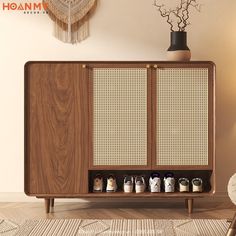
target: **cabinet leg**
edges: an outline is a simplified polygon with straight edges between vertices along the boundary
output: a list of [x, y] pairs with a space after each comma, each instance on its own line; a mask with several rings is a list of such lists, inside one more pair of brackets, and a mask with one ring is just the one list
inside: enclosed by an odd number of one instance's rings
[[190, 215], [193, 211], [193, 199], [187, 199], [187, 204], [188, 202], [187, 206], [188, 204], [188, 212]]
[[235, 236], [236, 234], [236, 213], [234, 216], [234, 219], [233, 219], [229, 228], [227, 232], [226, 236]]
[[51, 207], [54, 207], [54, 199], [53, 197], [50, 201], [51, 203]]
[[188, 199], [185, 199], [185, 208], [188, 209]]
[[45, 207], [46, 213], [49, 213], [50, 211], [50, 199], [46, 198], [45, 199]]

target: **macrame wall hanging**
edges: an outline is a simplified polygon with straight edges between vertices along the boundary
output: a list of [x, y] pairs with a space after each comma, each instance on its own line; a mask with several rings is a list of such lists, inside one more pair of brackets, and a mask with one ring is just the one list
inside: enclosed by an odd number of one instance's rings
[[62, 41], [66, 43], [73, 43], [71, 44], [77, 43], [83, 40], [89, 36], [89, 25], [88, 21], [92, 13], [96, 7], [97, 0], [43, 0], [43, 3], [47, 3], [47, 11], [50, 17], [54, 22], [54, 33], [55, 37]]

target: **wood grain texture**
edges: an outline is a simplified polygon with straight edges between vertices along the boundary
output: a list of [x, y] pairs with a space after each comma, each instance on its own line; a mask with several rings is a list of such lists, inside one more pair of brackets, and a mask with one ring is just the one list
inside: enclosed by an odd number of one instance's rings
[[87, 177], [86, 171], [87, 167], [87, 152], [88, 146], [87, 142], [88, 132], [88, 111], [86, 102], [87, 100], [87, 81], [80, 65], [76, 64], [67, 64], [53, 63], [41, 64], [33, 63], [27, 65], [27, 72], [25, 82], [27, 84], [26, 89], [26, 146], [25, 161], [26, 167], [25, 176], [27, 184], [25, 190], [27, 194], [37, 194], [45, 193], [49, 194], [64, 193], [76, 193], [87, 192], [87, 184], [85, 184]]
[[123, 199], [112, 201], [112, 202], [107, 199], [104, 201], [100, 200], [99, 203], [95, 202], [83, 202], [85, 203], [73, 202], [68, 203], [62, 202], [58, 202], [55, 208], [51, 210], [51, 214], [45, 214], [44, 204], [40, 203], [0, 203], [0, 218], [12, 220], [21, 219], [47, 219], [45, 218], [54, 219], [171, 219], [186, 219], [190, 218], [197, 219], [232, 219], [236, 210], [236, 206], [227, 201], [223, 201], [219, 202], [218, 199], [211, 198], [211, 200], [207, 199], [196, 199], [193, 213], [189, 215], [184, 206], [183, 199], [153, 200], [146, 201], [144, 198], [143, 201], [137, 200], [128, 201]]
[[75, 171], [74, 175], [75, 187], [75, 193], [88, 193], [88, 174], [89, 148], [89, 107], [88, 103], [89, 99], [89, 91], [88, 70], [82, 67], [82, 64], [74, 64], [76, 71], [73, 77], [75, 80], [75, 99], [76, 103], [75, 108], [75, 128], [74, 126], [75, 132]]

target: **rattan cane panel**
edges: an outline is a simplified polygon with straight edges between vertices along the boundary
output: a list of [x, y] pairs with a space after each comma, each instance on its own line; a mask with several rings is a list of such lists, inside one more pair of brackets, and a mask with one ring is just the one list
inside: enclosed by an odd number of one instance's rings
[[157, 99], [157, 161], [158, 165], [208, 165], [208, 69], [203, 68], [179, 69], [172, 68], [174, 69], [168, 69], [158, 70], [157, 91], [158, 96]]
[[147, 165], [147, 69], [125, 68], [98, 68], [93, 70], [93, 139], [94, 143], [93, 150], [93, 165]]

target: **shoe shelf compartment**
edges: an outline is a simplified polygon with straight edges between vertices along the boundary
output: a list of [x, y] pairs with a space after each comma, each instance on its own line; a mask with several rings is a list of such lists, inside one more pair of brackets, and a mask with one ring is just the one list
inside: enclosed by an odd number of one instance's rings
[[[212, 170], [173, 170], [175, 171], [167, 170], [154, 171], [144, 170], [89, 170], [89, 183], [88, 187], [90, 195], [101, 197], [143, 197], [182, 197], [186, 198], [191, 197], [193, 198], [198, 197], [203, 197], [212, 193], [212, 184], [211, 186]], [[125, 193], [123, 189], [124, 180], [125, 176], [144, 176], [145, 181], [146, 185], [145, 191], [141, 193], [135, 193], [135, 182], [134, 187], [132, 193]], [[152, 173], [159, 173], [161, 181], [161, 192], [154, 193], [150, 192], [149, 187], [149, 178]], [[175, 180], [175, 192], [166, 193], [164, 187], [164, 177], [167, 172], [173, 173]], [[117, 188], [117, 192], [106, 192], [107, 177], [112, 174], [116, 178]], [[103, 192], [93, 192], [94, 179], [97, 175], [101, 175], [103, 178]], [[195, 178], [202, 178], [202, 186], [203, 192], [192, 192], [192, 185], [191, 181]], [[179, 185], [178, 180], [181, 178], [187, 178], [189, 181], [189, 192], [179, 192]]]

